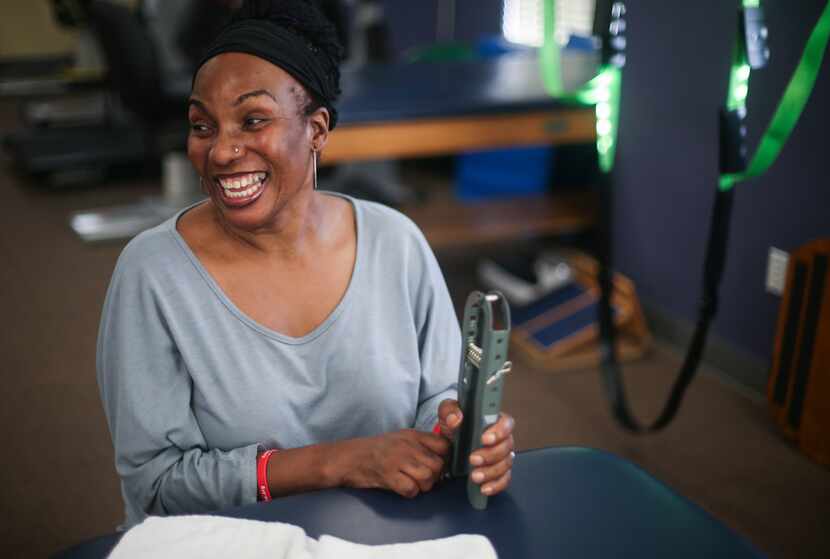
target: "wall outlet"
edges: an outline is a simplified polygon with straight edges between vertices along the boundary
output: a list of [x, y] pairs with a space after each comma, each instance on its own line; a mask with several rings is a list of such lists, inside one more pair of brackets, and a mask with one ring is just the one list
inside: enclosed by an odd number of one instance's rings
[[787, 252], [774, 247], [770, 247], [768, 259], [766, 278], [766, 291], [779, 296], [783, 293], [785, 287], [789, 256]]

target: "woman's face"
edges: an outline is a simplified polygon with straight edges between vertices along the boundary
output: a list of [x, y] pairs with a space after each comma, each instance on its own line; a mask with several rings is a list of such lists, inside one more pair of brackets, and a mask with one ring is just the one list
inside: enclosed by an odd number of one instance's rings
[[209, 60], [198, 72], [188, 106], [190, 130], [188, 138], [188, 156], [203, 181], [203, 185], [226, 223], [245, 230], [253, 231], [272, 224], [280, 210], [311, 186], [312, 147], [320, 149], [325, 138], [328, 122], [327, 112], [322, 108], [309, 117], [302, 115], [306, 95], [297, 81], [282, 69], [258, 57], [240, 53], [224, 53]]

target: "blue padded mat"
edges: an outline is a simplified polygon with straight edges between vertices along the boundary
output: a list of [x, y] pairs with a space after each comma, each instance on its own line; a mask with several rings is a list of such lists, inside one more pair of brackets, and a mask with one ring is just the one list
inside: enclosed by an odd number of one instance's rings
[[586, 289], [573, 282], [544, 296], [538, 300], [526, 306], [515, 307], [511, 307], [511, 314], [513, 325], [519, 327], [553, 308], [577, 297], [585, 293]]

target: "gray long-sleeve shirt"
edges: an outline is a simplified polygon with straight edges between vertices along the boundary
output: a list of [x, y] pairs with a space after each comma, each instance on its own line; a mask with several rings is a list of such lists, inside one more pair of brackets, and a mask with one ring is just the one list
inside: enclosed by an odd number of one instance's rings
[[460, 330], [441, 271], [422, 234], [410, 220], [385, 206], [349, 198], [356, 212], [357, 250], [353, 275], [344, 297], [326, 320], [312, 332], [300, 338], [286, 336], [262, 326], [241, 312], [219, 287], [176, 230], [178, 215], [133, 239], [119, 257], [105, 301], [98, 340], [97, 377], [115, 451], [116, 469], [121, 477], [127, 527], [139, 522], [148, 514], [197, 513], [256, 501], [255, 457], [259, 447], [293, 448], [320, 442], [373, 435], [409, 427], [428, 431], [437, 420], [437, 405], [445, 398], [454, 397], [461, 349]]

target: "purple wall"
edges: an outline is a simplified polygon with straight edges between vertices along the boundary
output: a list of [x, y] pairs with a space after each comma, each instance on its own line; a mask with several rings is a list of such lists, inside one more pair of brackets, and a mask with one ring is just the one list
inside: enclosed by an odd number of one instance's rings
[[[642, 300], [675, 317], [695, 321], [700, 290], [702, 261], [712, 199], [717, 179], [717, 109], [724, 99], [736, 20], [735, 1], [706, 0], [690, 4], [671, 2], [628, 2], [628, 62], [624, 75], [620, 141], [615, 198], [615, 259], [617, 267], [635, 281]], [[775, 165], [762, 177], [737, 185], [728, 263], [721, 290], [721, 307], [713, 332], [722, 339], [766, 361], [771, 357], [779, 297], [764, 292], [767, 253], [771, 245], [789, 251], [818, 236], [830, 236], [830, 179], [826, 170], [830, 159], [830, 64], [826, 58], [811, 98], [796, 129]], [[770, 66], [752, 74], [748, 106], [751, 154], [799, 59], [805, 41], [825, 4], [824, 0], [804, 0], [796, 3], [764, 2], [772, 52]]]
[[[436, 33], [438, 0], [383, 0], [383, 6], [390, 28], [392, 48], [398, 55], [410, 48], [427, 45], [436, 41]], [[456, 0], [455, 11], [455, 40], [474, 42], [482, 35], [501, 34], [502, 0]]]

